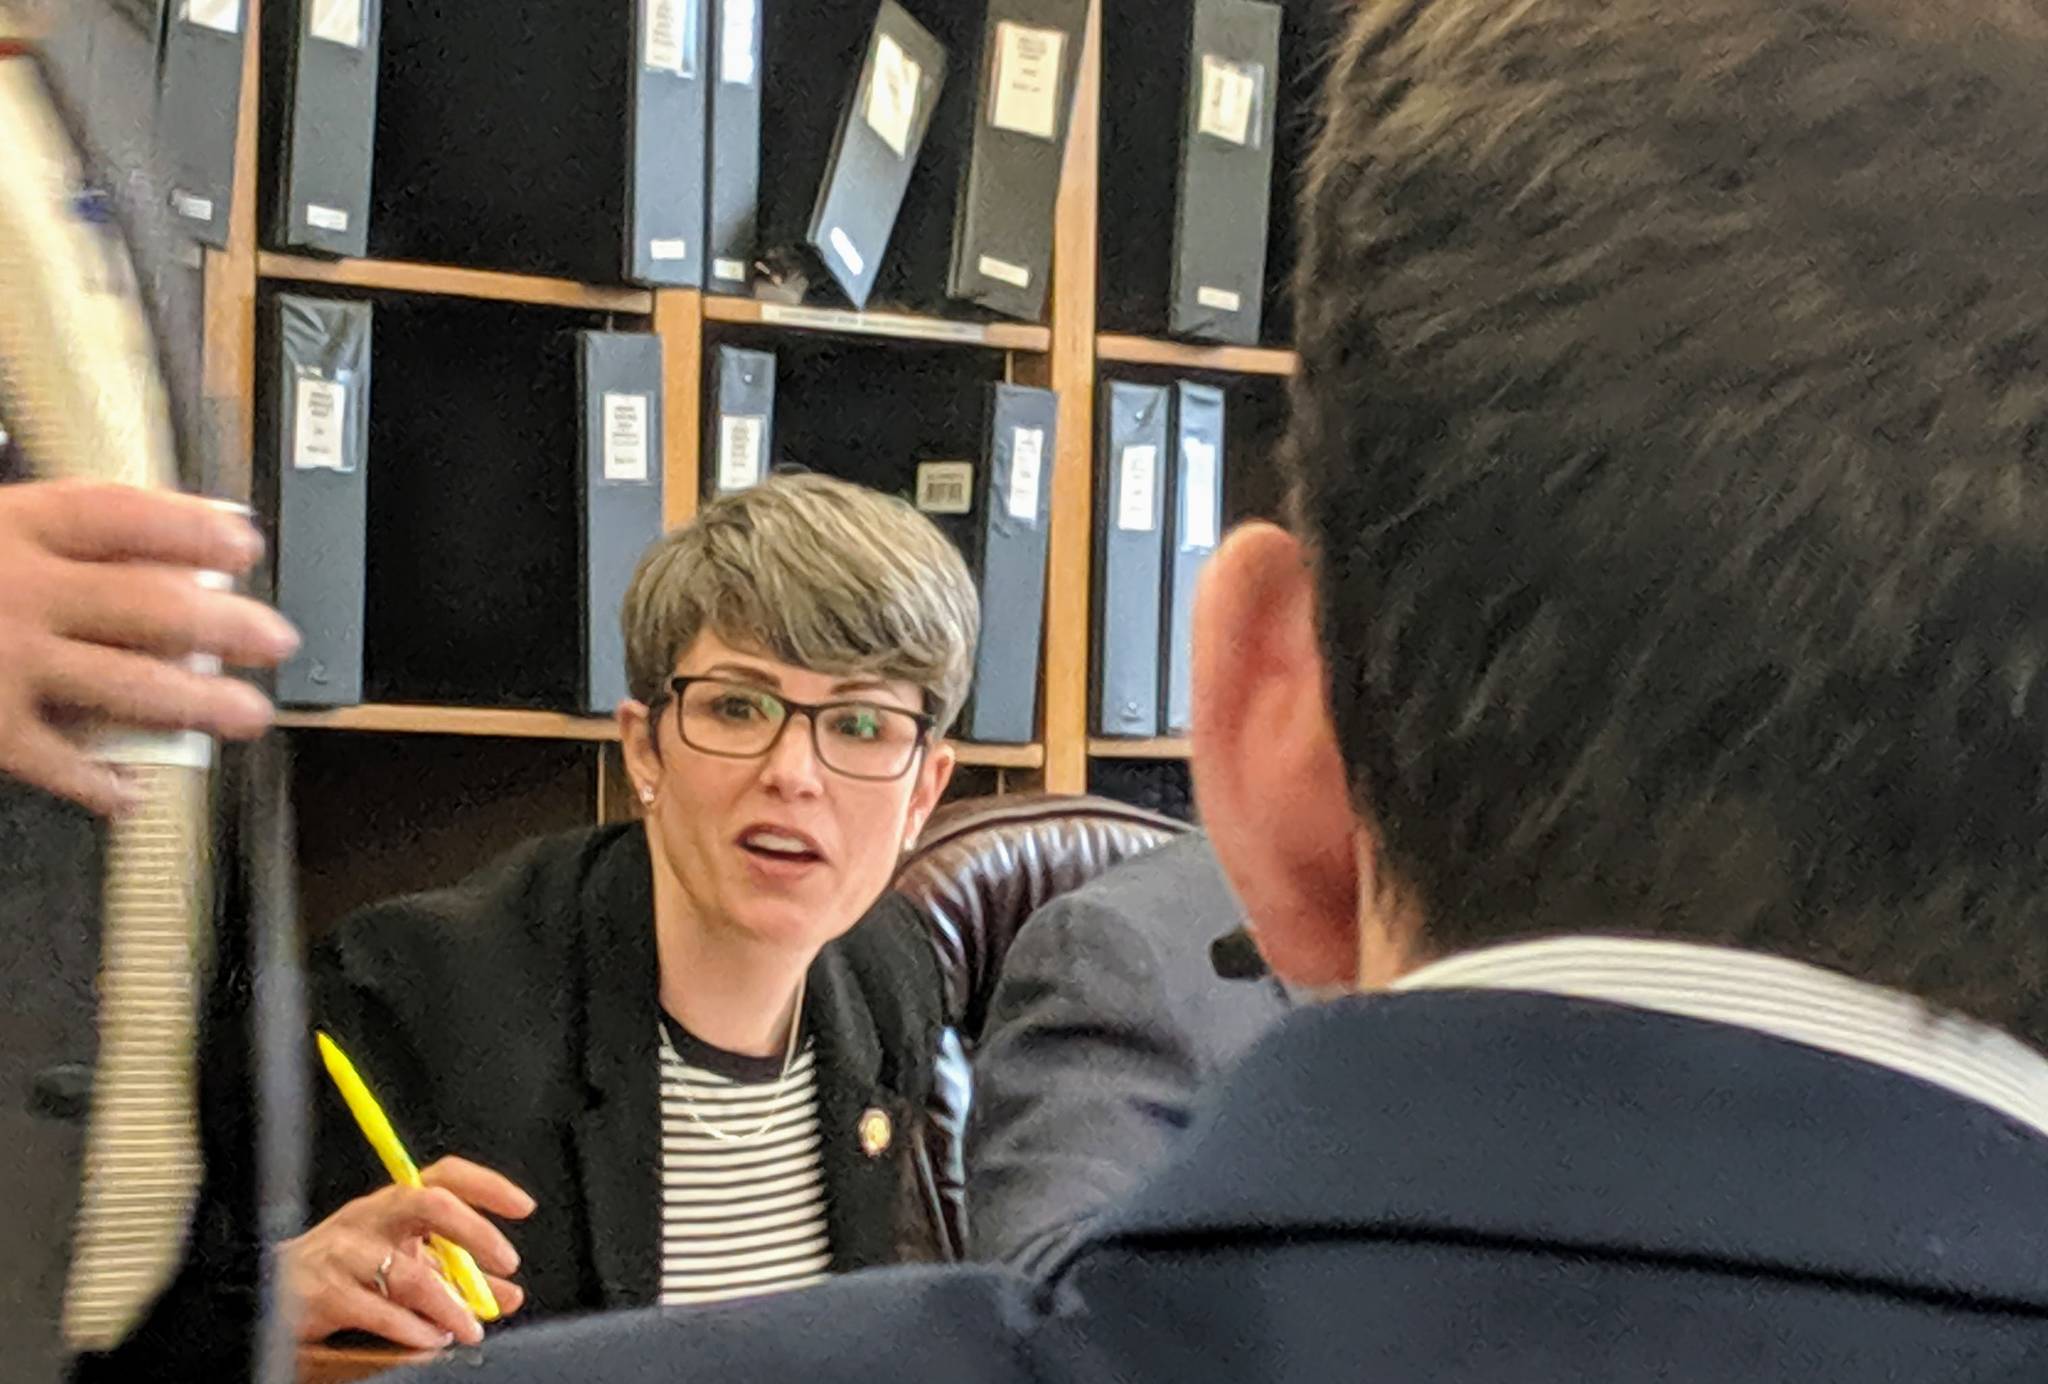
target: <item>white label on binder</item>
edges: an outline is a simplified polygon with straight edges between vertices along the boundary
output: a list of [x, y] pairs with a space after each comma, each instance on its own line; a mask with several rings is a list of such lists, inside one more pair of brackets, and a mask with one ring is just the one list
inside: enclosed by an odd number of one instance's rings
[[645, 394], [605, 392], [602, 402], [604, 478], [609, 481], [645, 482], [649, 477], [648, 415], [650, 402]]
[[985, 254], [978, 257], [977, 267], [983, 276], [1021, 288], [1029, 288], [1031, 276], [1028, 268]]
[[336, 471], [350, 471], [345, 444], [347, 386], [341, 381], [302, 376], [296, 380], [294, 416], [293, 467], [298, 470], [326, 469]]
[[241, 0], [183, 0], [179, 15], [186, 23], [228, 34], [239, 34], [241, 22]]
[[1151, 532], [1156, 527], [1154, 499], [1156, 491], [1157, 448], [1149, 444], [1127, 446], [1121, 451], [1119, 471], [1118, 529], [1131, 532]]
[[1180, 546], [1183, 551], [1212, 550], [1217, 544], [1217, 450], [1215, 444], [1205, 439], [1189, 437], [1182, 440], [1182, 453], [1184, 469], [1184, 508], [1180, 537]]
[[349, 214], [346, 210], [308, 202], [305, 209], [307, 222], [315, 228], [339, 233], [347, 231], [350, 220]]
[[828, 241], [839, 256], [844, 267], [855, 277], [859, 277], [864, 272], [864, 260], [848, 235], [841, 227], [834, 225], [829, 230]]
[[974, 476], [974, 465], [968, 462], [938, 461], [920, 463], [917, 470], [915, 506], [921, 511], [930, 514], [961, 515], [971, 513]]
[[1050, 142], [1057, 134], [1063, 50], [1066, 36], [1062, 30], [1031, 27], [1009, 21], [998, 22], [990, 123], [996, 128], [1028, 135]]
[[214, 213], [214, 202], [209, 198], [188, 192], [182, 189], [174, 189], [169, 196], [173, 210], [180, 216], [190, 220], [210, 222]]
[[720, 23], [720, 79], [723, 83], [742, 86], [752, 86], [756, 80], [757, 62], [755, 47], [755, 34], [758, 0], [722, 0]]
[[1200, 132], [1239, 146], [1251, 143], [1254, 116], [1257, 109], [1262, 72], [1258, 66], [1234, 63], [1205, 53], [1202, 60], [1202, 87], [1199, 126]]
[[916, 117], [923, 69], [890, 34], [884, 33], [878, 36], [863, 114], [864, 122], [901, 158], [908, 157], [911, 133]]
[[712, 273], [714, 278], [727, 282], [744, 283], [748, 281], [748, 267], [742, 260], [727, 258], [717, 258], [712, 261]]
[[767, 420], [761, 415], [720, 415], [718, 489], [719, 493], [730, 493], [751, 488], [760, 483], [762, 476], [762, 445]]
[[352, 48], [360, 48], [364, 46], [365, 14], [366, 0], [314, 0], [309, 15], [309, 32], [312, 37]]
[[688, 253], [686, 240], [681, 238], [653, 239], [649, 244], [649, 257], [656, 261], [672, 261], [686, 259]]
[[690, 0], [647, 0], [644, 63], [647, 69], [684, 75], [684, 6]]
[[1225, 312], [1238, 312], [1241, 307], [1241, 296], [1234, 291], [1201, 284], [1197, 290], [1197, 301], [1202, 306]]
[[1044, 432], [1042, 428], [1017, 427], [1013, 430], [1007, 508], [1010, 517], [1035, 524], [1038, 519], [1040, 480], [1043, 457]]

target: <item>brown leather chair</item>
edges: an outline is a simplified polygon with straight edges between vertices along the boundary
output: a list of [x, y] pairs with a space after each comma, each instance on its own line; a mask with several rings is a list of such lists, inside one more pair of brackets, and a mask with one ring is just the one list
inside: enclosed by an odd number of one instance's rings
[[[940, 962], [954, 1024], [939, 1057], [932, 1113], [938, 1138], [932, 1152], [943, 1199], [942, 1216], [954, 1252], [965, 1253], [968, 1231], [965, 1201], [964, 1130], [971, 1090], [971, 1052], [984, 1024], [1010, 943], [1033, 911], [1128, 858], [1147, 852], [1190, 828], [1171, 818], [1107, 799], [1061, 795], [1007, 795], [951, 802], [934, 814], [878, 908], [908, 908], [925, 924]], [[394, 1349], [309, 1347], [300, 1353], [300, 1384], [351, 1384], [416, 1358]]]
[[1128, 858], [1145, 853], [1190, 829], [1175, 819], [1108, 799], [1068, 795], [1007, 795], [954, 802], [935, 812], [914, 849], [902, 863], [885, 907], [909, 907], [928, 930], [948, 988], [947, 1010], [955, 1024], [942, 1041], [930, 1111], [935, 1139], [930, 1154], [942, 1204], [938, 1209], [953, 1253], [963, 1258], [968, 1248], [969, 1220], [965, 1198], [964, 1135], [971, 1094], [971, 1062], [1010, 944], [1026, 920], [1040, 907]]

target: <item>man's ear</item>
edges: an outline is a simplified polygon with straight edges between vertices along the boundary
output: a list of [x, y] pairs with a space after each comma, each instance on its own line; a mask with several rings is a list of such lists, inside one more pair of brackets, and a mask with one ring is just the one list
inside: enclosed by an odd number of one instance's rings
[[1300, 541], [1276, 526], [1261, 523], [1243, 526], [1229, 537], [1206, 567], [1198, 594], [1194, 646], [1193, 777], [1199, 809], [1219, 858], [1246, 908], [1259, 947], [1276, 972], [1299, 985], [1351, 985], [1358, 974], [1357, 822], [1328, 709], [1312, 570]]

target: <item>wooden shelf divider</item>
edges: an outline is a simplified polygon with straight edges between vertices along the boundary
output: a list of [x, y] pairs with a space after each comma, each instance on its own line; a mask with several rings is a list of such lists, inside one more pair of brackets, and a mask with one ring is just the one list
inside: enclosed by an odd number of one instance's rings
[[1088, 741], [1088, 750], [1091, 758], [1164, 761], [1187, 760], [1189, 753], [1189, 741], [1183, 737], [1138, 738], [1130, 739], [1095, 737]]
[[1101, 361], [1237, 374], [1291, 376], [1299, 371], [1299, 355], [1292, 349], [1198, 344], [1105, 332], [1097, 337], [1097, 356]]
[[829, 333], [973, 346], [990, 349], [1042, 353], [1049, 349], [1052, 333], [1049, 327], [1015, 322], [976, 322], [885, 311], [866, 311], [805, 305], [791, 305], [720, 295], [705, 295], [703, 313], [706, 320]]
[[627, 287], [588, 285], [564, 279], [411, 262], [343, 259], [335, 260], [265, 251], [257, 255], [257, 270], [263, 279], [448, 296], [594, 311], [648, 315], [654, 311], [655, 296], [650, 290]]

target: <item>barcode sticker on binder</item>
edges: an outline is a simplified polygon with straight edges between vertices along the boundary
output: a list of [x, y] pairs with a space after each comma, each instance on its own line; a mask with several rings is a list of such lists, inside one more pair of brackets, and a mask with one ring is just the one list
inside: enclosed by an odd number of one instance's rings
[[1027, 267], [1015, 264], [984, 253], [978, 257], [977, 266], [983, 276], [1020, 288], [1028, 288], [1031, 281], [1031, 273]]
[[183, 0], [179, 13], [184, 22], [223, 33], [234, 34], [240, 32], [241, 16], [241, 0]]
[[722, 0], [720, 23], [720, 81], [730, 85], [752, 86], [756, 79], [757, 64], [755, 38], [758, 0]]
[[1240, 311], [1242, 303], [1241, 296], [1235, 291], [1207, 285], [1198, 285], [1196, 297], [1200, 305], [1217, 311], [1232, 312]]
[[1039, 497], [1044, 441], [1044, 429], [1020, 427], [1013, 429], [1007, 509], [1010, 517], [1034, 524], [1038, 521]]
[[301, 376], [296, 380], [292, 458], [295, 470], [352, 471], [345, 443], [347, 385], [340, 381]]
[[309, 202], [305, 208], [306, 222], [314, 228], [337, 233], [346, 233], [350, 220], [347, 210]]
[[1056, 139], [1065, 33], [1056, 29], [1037, 28], [1002, 20], [997, 25], [997, 55], [993, 73], [994, 86], [990, 123], [997, 128], [1051, 141]]
[[970, 462], [941, 461], [920, 463], [918, 467], [915, 506], [921, 511], [929, 514], [962, 515], [971, 513], [974, 467]]
[[604, 431], [603, 452], [604, 478], [609, 481], [644, 482], [649, 478], [648, 417], [649, 403], [647, 395], [607, 392], [603, 395], [602, 410]]
[[1184, 470], [1184, 510], [1180, 532], [1180, 546], [1183, 551], [1213, 550], [1217, 543], [1217, 449], [1214, 443], [1204, 439], [1189, 437], [1182, 440], [1182, 454]]
[[1239, 64], [1206, 53], [1202, 60], [1202, 89], [1199, 126], [1200, 132], [1239, 146], [1250, 145], [1253, 136], [1264, 70], [1256, 64]]
[[908, 157], [911, 133], [916, 118], [922, 68], [890, 34], [882, 33], [877, 41], [863, 117], [871, 129], [901, 158]]
[[762, 449], [766, 420], [761, 415], [722, 415], [720, 419], [719, 462], [717, 485], [719, 493], [731, 493], [751, 488], [760, 483], [762, 476]]
[[364, 45], [365, 11], [367, 0], [314, 0], [309, 15], [309, 32], [312, 37], [359, 50]]
[[644, 63], [647, 69], [681, 75], [685, 73], [684, 8], [688, 0], [647, 0]]
[[1157, 448], [1150, 444], [1126, 446], [1122, 451], [1119, 462], [1118, 508], [1117, 528], [1129, 532], [1151, 532], [1156, 528], [1155, 509]]

